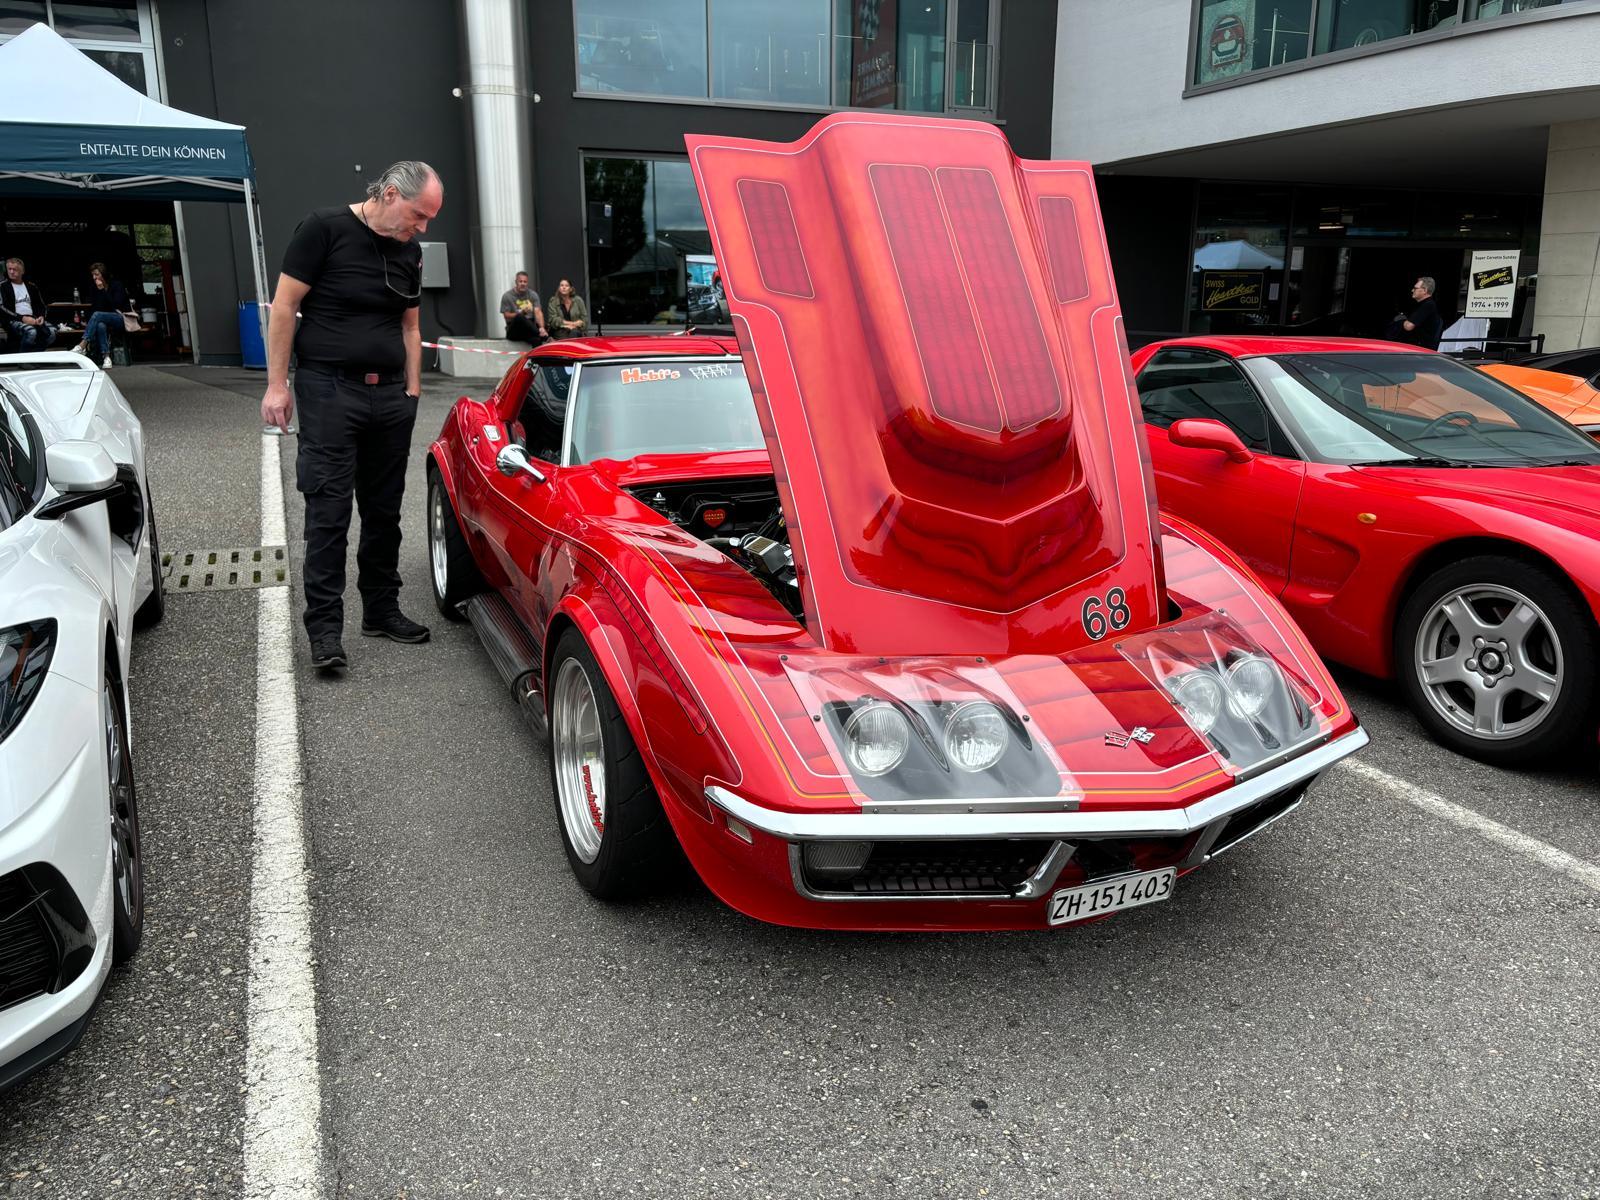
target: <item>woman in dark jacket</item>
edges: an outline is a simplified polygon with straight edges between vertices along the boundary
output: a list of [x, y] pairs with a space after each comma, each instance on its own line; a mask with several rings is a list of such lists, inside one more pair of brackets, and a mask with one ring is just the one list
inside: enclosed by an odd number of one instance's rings
[[588, 312], [582, 297], [577, 294], [568, 279], [561, 279], [556, 294], [551, 297], [547, 307], [546, 327], [553, 338], [569, 338], [586, 336], [588, 321]]
[[133, 313], [132, 304], [122, 284], [109, 276], [103, 263], [95, 262], [90, 267], [93, 288], [90, 297], [91, 314], [80, 342], [76, 348], [77, 353], [88, 354], [93, 348], [93, 357], [100, 358], [104, 369], [110, 369], [113, 363], [109, 355], [110, 331], [124, 327], [123, 313]]

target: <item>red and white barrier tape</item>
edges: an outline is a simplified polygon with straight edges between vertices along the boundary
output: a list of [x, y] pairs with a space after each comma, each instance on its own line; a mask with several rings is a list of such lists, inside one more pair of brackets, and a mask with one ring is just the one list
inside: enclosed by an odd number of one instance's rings
[[525, 352], [521, 350], [517, 351], [507, 351], [431, 343], [425, 341], [420, 344], [425, 348], [431, 348], [442, 351], [474, 353], [508, 356], [517, 356]]

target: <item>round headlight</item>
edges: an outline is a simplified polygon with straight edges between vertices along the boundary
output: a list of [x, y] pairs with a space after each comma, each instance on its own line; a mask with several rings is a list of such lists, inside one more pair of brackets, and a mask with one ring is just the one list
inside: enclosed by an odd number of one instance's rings
[[1246, 719], [1255, 719], [1266, 708], [1280, 686], [1280, 675], [1276, 666], [1267, 659], [1257, 656], [1248, 656], [1237, 662], [1228, 672], [1229, 704], [1235, 714]]
[[1205, 670], [1192, 670], [1169, 684], [1175, 698], [1197, 731], [1203, 734], [1209, 733], [1220, 715], [1225, 699], [1222, 683], [1214, 674]]
[[997, 706], [987, 701], [972, 701], [959, 706], [950, 717], [945, 730], [945, 746], [948, 757], [958, 768], [971, 772], [986, 770], [997, 763], [1006, 750], [1010, 735], [1007, 721]]
[[901, 712], [887, 703], [871, 702], [857, 709], [848, 719], [844, 728], [848, 756], [854, 768], [863, 774], [873, 776], [884, 774], [899, 765], [909, 749], [912, 733], [908, 722]]

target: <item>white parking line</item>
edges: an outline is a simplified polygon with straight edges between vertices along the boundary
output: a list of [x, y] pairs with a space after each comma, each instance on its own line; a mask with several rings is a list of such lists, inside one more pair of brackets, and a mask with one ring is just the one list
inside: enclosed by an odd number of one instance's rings
[[[243, 1195], [250, 1200], [312, 1199], [323, 1195], [319, 1076], [308, 876], [302, 816], [302, 784], [290, 595], [286, 586], [258, 590], [258, 666], [249, 957]], [[281, 436], [261, 437], [261, 545], [284, 545], [286, 540], [280, 457]]]
[[1571, 879], [1600, 893], [1600, 867], [1493, 820], [1378, 768], [1350, 757], [1339, 764], [1341, 768], [1352, 772], [1410, 804], [1478, 835], [1486, 840], [1513, 850], [1536, 861], [1548, 869]]

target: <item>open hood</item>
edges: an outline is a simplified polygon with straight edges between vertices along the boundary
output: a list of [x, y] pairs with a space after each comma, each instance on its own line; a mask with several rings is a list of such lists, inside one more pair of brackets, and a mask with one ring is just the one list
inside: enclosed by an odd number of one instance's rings
[[690, 135], [687, 143], [728, 302], [772, 459], [811, 630], [828, 649], [880, 655], [1062, 653], [1092, 641], [1156, 623], [1162, 602], [1152, 481], [1091, 171], [1083, 163], [1019, 161], [991, 124], [897, 115], [845, 113], [829, 116], [793, 145]]

